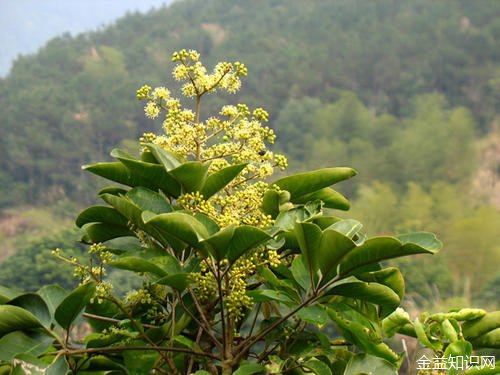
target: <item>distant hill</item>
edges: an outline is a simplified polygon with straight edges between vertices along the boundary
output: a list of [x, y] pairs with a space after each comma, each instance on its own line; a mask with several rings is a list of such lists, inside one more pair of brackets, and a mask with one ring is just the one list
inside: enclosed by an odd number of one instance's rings
[[172, 0], [103, 0], [99, 1], [79, 0], [51, 0], [47, 1], [29, 0], [5, 0], [0, 2], [0, 43], [2, 47], [0, 54], [0, 76], [5, 76], [8, 72], [14, 59], [20, 54], [24, 55], [35, 52], [50, 39], [60, 34], [67, 32], [73, 35], [86, 31], [102, 28], [127, 12], [142, 11], [147, 11], [154, 7], [158, 8]]
[[[80, 165], [105, 159], [111, 148], [137, 138], [145, 131], [159, 128], [159, 124], [144, 119], [141, 106], [134, 98], [135, 89], [143, 84], [176, 86], [170, 75], [170, 53], [176, 49], [191, 48], [199, 50], [208, 64], [224, 59], [244, 61], [250, 70], [240, 95], [229, 100], [264, 106], [271, 112], [271, 127], [293, 101], [314, 97], [320, 104], [336, 102], [347, 91], [355, 93], [369, 112], [377, 115], [387, 113], [400, 119], [414, 112], [414, 99], [419, 95], [438, 92], [451, 107], [464, 106], [471, 112], [478, 135], [488, 132], [497, 113], [496, 104], [500, 102], [499, 67], [500, 1], [415, 0], [410, 2], [383, 0], [374, 2], [359, 0], [253, 0], [184, 0], [147, 14], [130, 14], [101, 30], [72, 36], [64, 35], [53, 39], [34, 55], [20, 57], [7, 77], [0, 82], [0, 208], [25, 203], [51, 202], [66, 195], [78, 201], [88, 201], [93, 194], [92, 182], [81, 174]], [[211, 99], [205, 113], [219, 108], [223, 99]], [[289, 136], [302, 137], [301, 130], [288, 129]], [[346, 127], [344, 137], [349, 137], [350, 128]]]

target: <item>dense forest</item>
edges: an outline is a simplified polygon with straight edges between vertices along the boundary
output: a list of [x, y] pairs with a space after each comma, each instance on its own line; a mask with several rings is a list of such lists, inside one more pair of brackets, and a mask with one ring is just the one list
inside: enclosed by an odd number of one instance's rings
[[[423, 229], [436, 232], [446, 245], [440, 257], [400, 262], [400, 266], [409, 274], [409, 289], [418, 304], [440, 303], [454, 296], [483, 303], [498, 300], [494, 286], [500, 282], [496, 260], [500, 258], [500, 199], [498, 190], [500, 142], [498, 108], [500, 101], [500, 1], [415, 0], [410, 2], [383, 0], [375, 2], [334, 0], [286, 1], [183, 0], [145, 15], [130, 14], [100, 32], [54, 38], [36, 54], [18, 58], [10, 74], [0, 81], [0, 229], [2, 272], [0, 283], [31, 289], [50, 281], [72, 283], [56, 272], [45, 272], [45, 278], [24, 275], [56, 267], [46, 259], [51, 247], [72, 246], [76, 234], [68, 231], [79, 206], [91, 202], [99, 181], [82, 173], [80, 166], [105, 159], [115, 145], [134, 151], [138, 146], [133, 142], [145, 132], [159, 131], [161, 124], [144, 118], [141, 104], [134, 100], [135, 90], [143, 84], [179, 88], [169, 73], [171, 52], [181, 48], [198, 49], [208, 65], [222, 59], [243, 61], [251, 71], [238, 97], [227, 99], [265, 107], [271, 115], [270, 124], [278, 136], [276, 148], [288, 154], [292, 172], [312, 167], [350, 165], [360, 173], [343, 192], [352, 200], [353, 214], [366, 223], [369, 234], [401, 232]], [[211, 99], [205, 118], [218, 111], [223, 99]], [[21, 263], [25, 272], [18, 273]]]

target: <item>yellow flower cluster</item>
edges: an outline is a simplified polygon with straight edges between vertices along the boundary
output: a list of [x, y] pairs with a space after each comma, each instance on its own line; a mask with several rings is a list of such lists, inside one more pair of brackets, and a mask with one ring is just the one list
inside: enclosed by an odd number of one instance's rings
[[207, 74], [207, 70], [199, 60], [199, 53], [193, 50], [182, 50], [173, 54], [172, 59], [173, 62], [178, 62], [178, 65], [174, 68], [173, 73], [174, 78], [179, 81], [186, 81], [182, 88], [183, 95], [187, 97], [201, 96], [205, 93], [215, 92], [219, 87], [229, 92], [234, 93], [240, 88], [241, 84], [240, 76], [246, 76], [247, 70], [243, 63], [237, 62], [234, 63], [222, 62], [216, 65], [211, 74]]
[[150, 292], [144, 289], [140, 289], [138, 290], [132, 290], [127, 293], [125, 297], [125, 303], [130, 306], [133, 306], [141, 304], [151, 304], [153, 301]]
[[233, 265], [228, 274], [229, 276], [229, 281], [226, 286], [226, 296], [225, 301], [229, 315], [237, 321], [244, 316], [244, 310], [249, 309], [253, 307], [253, 300], [246, 293], [246, 278], [254, 273], [256, 267], [253, 256], [251, 259], [241, 258]]
[[196, 293], [198, 297], [203, 302], [209, 301], [212, 297], [216, 295], [217, 291], [217, 284], [214, 276], [209, 269], [210, 265], [206, 263], [211, 261], [208, 259], [204, 259], [200, 264], [200, 272], [194, 273], [191, 274], [195, 287]]
[[[84, 284], [92, 280], [97, 282], [95, 293], [92, 301], [100, 303], [112, 294], [113, 285], [107, 281], [103, 280], [106, 275], [106, 271], [104, 266], [112, 260], [113, 254], [101, 243], [93, 243], [89, 249], [90, 261], [89, 265], [81, 263], [76, 257], [68, 257], [64, 256], [59, 248], [52, 251], [52, 254], [58, 258], [70, 264], [74, 267], [73, 274], [74, 277], [80, 279], [80, 284]], [[98, 265], [94, 265], [96, 259]]]
[[[233, 93], [240, 89], [242, 77], [247, 75], [245, 64], [222, 62], [216, 65], [210, 73], [202, 63], [199, 53], [193, 50], [181, 50], [172, 54], [172, 61], [177, 63], [173, 70], [173, 77], [182, 84], [182, 95], [196, 99], [195, 111], [183, 108], [180, 101], [172, 97], [167, 88], [159, 87], [154, 89], [146, 85], [137, 90], [137, 99], [146, 100], [145, 111], [147, 118], [157, 118], [162, 110], [166, 113], [163, 122], [164, 134], [156, 136], [148, 132], [140, 139], [142, 146], [150, 141], [185, 160], [195, 160], [209, 164], [209, 175], [232, 165], [245, 164], [244, 169], [221, 191], [206, 200], [200, 192], [187, 193], [178, 197], [176, 203], [185, 210], [195, 213], [202, 213], [213, 219], [222, 228], [229, 226], [246, 224], [262, 228], [269, 227], [273, 222], [272, 217], [261, 213], [263, 195], [270, 186], [263, 180], [271, 176], [276, 168], [283, 170], [288, 166], [286, 157], [269, 150], [267, 145], [274, 144], [276, 137], [273, 130], [262, 124], [269, 120], [269, 114], [262, 108], [251, 109], [244, 104], [222, 106], [218, 115], [201, 120], [200, 101], [203, 95], [222, 90]], [[209, 258], [202, 260], [200, 272], [192, 274], [197, 296], [204, 301], [208, 301], [218, 294], [214, 271], [218, 268], [227, 274], [222, 296], [230, 316], [237, 320], [243, 316], [244, 310], [252, 307], [252, 300], [246, 293], [246, 279], [252, 275], [258, 265], [267, 264], [274, 268], [281, 263], [276, 250], [259, 249], [252, 256], [240, 259], [227, 270], [227, 263], [215, 264]]]

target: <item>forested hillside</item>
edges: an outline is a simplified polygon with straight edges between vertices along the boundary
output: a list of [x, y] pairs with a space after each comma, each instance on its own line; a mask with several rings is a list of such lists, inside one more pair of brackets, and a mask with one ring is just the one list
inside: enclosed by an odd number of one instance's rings
[[[9, 75], [0, 82], [0, 206], [6, 218], [14, 217], [19, 207], [52, 205], [67, 199], [77, 205], [91, 202], [97, 181], [82, 173], [79, 166], [108, 158], [109, 151], [117, 145], [134, 150], [134, 141], [145, 132], [159, 130], [162, 123], [145, 120], [140, 102], [134, 101], [135, 90], [145, 83], [156, 86], [178, 87], [169, 74], [171, 52], [180, 48], [197, 49], [209, 64], [223, 59], [244, 61], [251, 73], [239, 97], [227, 99], [265, 107], [271, 115], [270, 124], [278, 134], [277, 148], [289, 154], [291, 170], [329, 165], [348, 165], [357, 169], [360, 175], [344, 191], [353, 201], [353, 212], [362, 218], [371, 234], [423, 229], [437, 232], [446, 244], [443, 256], [415, 276], [415, 283], [425, 282], [429, 289], [421, 288], [424, 299], [433, 294], [433, 284], [445, 288], [451, 278], [460, 279], [460, 287], [443, 292], [444, 297], [455, 294], [480, 295], [494, 281], [495, 261], [500, 255], [498, 196], [499, 123], [497, 106], [500, 101], [500, 1], [415, 0], [410, 2], [383, 0], [375, 2], [360, 0], [255, 0], [185, 0], [146, 15], [131, 14], [101, 32], [55, 38], [35, 55], [19, 58]], [[218, 112], [222, 99], [212, 99], [207, 108]], [[13, 267], [21, 260], [11, 256], [4, 265]], [[481, 275], [474, 271], [485, 266]]]

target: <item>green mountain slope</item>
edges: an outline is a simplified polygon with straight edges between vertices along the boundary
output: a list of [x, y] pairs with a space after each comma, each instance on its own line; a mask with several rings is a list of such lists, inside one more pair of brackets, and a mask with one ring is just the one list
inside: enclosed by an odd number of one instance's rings
[[[416, 95], [438, 91], [451, 106], [467, 106], [481, 133], [488, 131], [500, 99], [498, 74], [500, 49], [498, 45], [500, 3], [494, 0], [477, 2], [447, 0], [436, 2], [425, 0], [406, 2], [383, 0], [377, 2], [336, 0], [286, 1], [184, 0], [147, 15], [129, 15], [104, 30], [75, 37], [65, 36], [52, 40], [38, 54], [19, 59], [8, 76], [0, 82], [0, 207], [29, 203], [50, 202], [66, 196], [85, 202], [94, 182], [81, 175], [80, 165], [104, 159], [112, 146], [160, 126], [142, 118], [140, 104], [133, 101], [135, 89], [142, 84], [176, 86], [168, 74], [170, 52], [180, 48], [193, 48], [200, 51], [208, 63], [223, 59], [244, 61], [250, 70], [240, 98], [231, 98], [255, 105], [265, 104], [272, 116], [270, 126], [276, 126], [280, 113], [291, 101], [313, 96], [323, 103], [335, 102], [345, 90], [354, 92], [372, 113], [389, 113], [400, 118], [413, 113]], [[208, 107], [216, 111], [220, 103], [213, 100]], [[296, 133], [294, 137], [302, 137], [300, 128]]]

